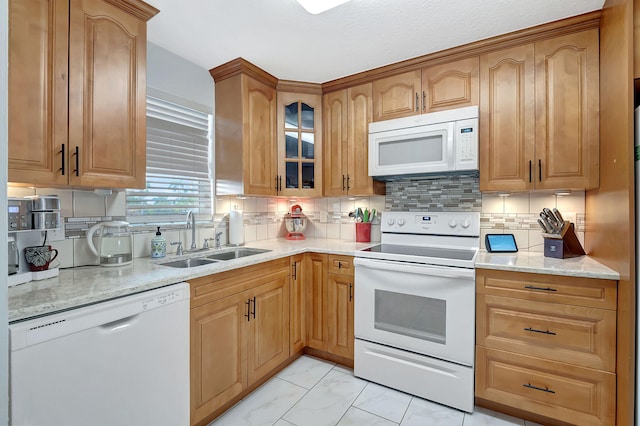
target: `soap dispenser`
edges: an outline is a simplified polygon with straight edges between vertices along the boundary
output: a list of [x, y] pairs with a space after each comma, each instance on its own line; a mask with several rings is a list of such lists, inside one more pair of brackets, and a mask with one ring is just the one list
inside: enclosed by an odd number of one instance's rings
[[166, 256], [166, 240], [162, 235], [160, 231], [160, 227], [158, 225], [156, 235], [151, 239], [151, 258], [161, 258]]

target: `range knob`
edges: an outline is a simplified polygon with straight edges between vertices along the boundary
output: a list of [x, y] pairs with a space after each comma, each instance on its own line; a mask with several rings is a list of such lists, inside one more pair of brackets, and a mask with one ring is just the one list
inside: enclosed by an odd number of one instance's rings
[[472, 222], [468, 221], [470, 220], [465, 218], [462, 222], [461, 225], [465, 229], [469, 227], [471, 223]]
[[448, 223], [448, 224], [451, 228], [455, 228], [457, 224], [456, 220], [454, 219], [450, 219]]
[[397, 222], [399, 226], [403, 226], [405, 224], [405, 220], [401, 218], [399, 218]]
[[395, 220], [392, 218], [388, 218], [387, 223], [390, 227], [391, 226], [395, 223]]

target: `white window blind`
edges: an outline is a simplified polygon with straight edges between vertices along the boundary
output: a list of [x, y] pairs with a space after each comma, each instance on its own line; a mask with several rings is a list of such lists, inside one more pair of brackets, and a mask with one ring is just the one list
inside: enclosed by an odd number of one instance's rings
[[161, 222], [184, 221], [185, 214], [190, 210], [200, 216], [212, 216], [212, 182], [210, 170], [210, 148], [212, 116], [209, 114], [153, 97], [147, 96], [147, 143], [146, 190], [127, 189], [127, 217], [130, 222]]

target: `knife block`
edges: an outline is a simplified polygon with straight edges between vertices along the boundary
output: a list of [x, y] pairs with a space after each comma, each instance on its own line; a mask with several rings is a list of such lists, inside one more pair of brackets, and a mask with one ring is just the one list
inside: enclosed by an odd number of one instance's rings
[[584, 250], [579, 241], [575, 232], [574, 224], [565, 220], [563, 228], [560, 234], [555, 234], [543, 233], [542, 235], [544, 239], [544, 256], [547, 257], [558, 258], [562, 259], [581, 256], [585, 254]]

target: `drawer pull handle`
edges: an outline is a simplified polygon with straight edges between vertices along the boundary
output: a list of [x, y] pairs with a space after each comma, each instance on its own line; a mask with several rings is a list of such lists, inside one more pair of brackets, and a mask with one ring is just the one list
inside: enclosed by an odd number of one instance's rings
[[530, 383], [528, 384], [523, 384], [524, 387], [535, 390], [543, 391], [543, 392], [555, 394], [556, 392], [552, 390], [547, 387], [543, 388], [532, 385]]
[[557, 333], [547, 330], [546, 331], [534, 329], [530, 327], [526, 327], [528, 328], [524, 328], [525, 331], [539, 333], [551, 335], [556, 335]]
[[546, 288], [533, 286], [531, 285], [527, 285], [523, 288], [532, 290], [545, 291], [555, 292], [558, 290], [553, 288], [548, 287]]

